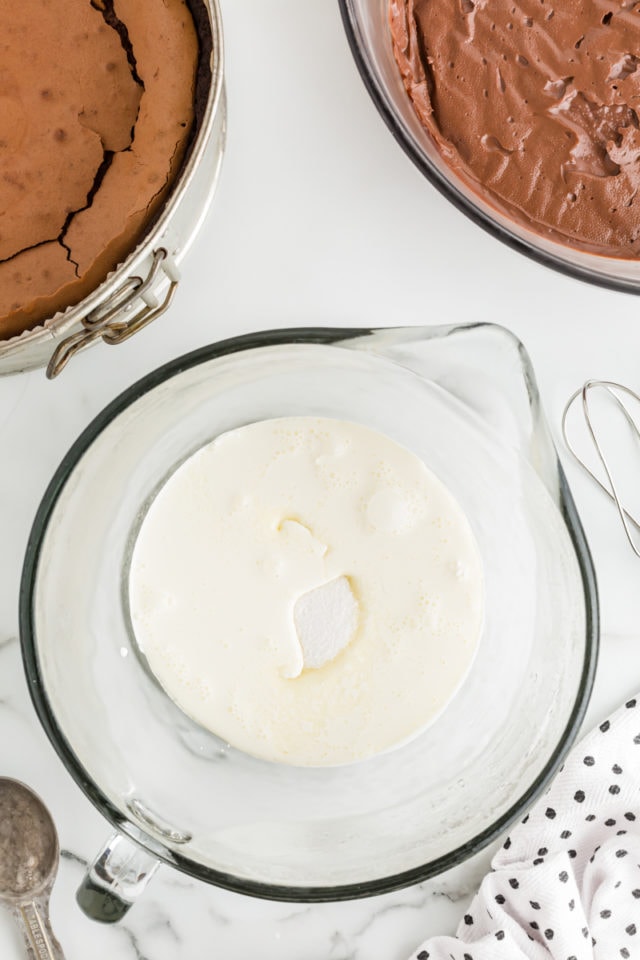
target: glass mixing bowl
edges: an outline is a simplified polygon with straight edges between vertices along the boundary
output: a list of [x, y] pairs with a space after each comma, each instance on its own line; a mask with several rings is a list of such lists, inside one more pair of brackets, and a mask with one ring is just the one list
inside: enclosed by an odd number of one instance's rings
[[[119, 832], [99, 855], [80, 894], [83, 907], [100, 919], [118, 919], [160, 860], [205, 881], [264, 898], [311, 901], [362, 897], [413, 883], [450, 867], [482, 848], [517, 818], [548, 782], [578, 730], [592, 685], [597, 649], [596, 587], [583, 532], [540, 409], [534, 375], [521, 344], [502, 327], [477, 326], [363, 330], [305, 329], [262, 333], [209, 346], [160, 368], [124, 393], [93, 421], [68, 453], [45, 494], [28, 545], [21, 590], [21, 640], [28, 681], [37, 713], [56, 750], [82, 789]], [[162, 482], [184, 459], [221, 432], [262, 418], [309, 415], [350, 419], [383, 432], [418, 454], [452, 491], [469, 518], [482, 554], [486, 584], [486, 618], [477, 656], [461, 689], [437, 721], [407, 745], [365, 761], [331, 769], [277, 765], [245, 755], [192, 722], [164, 693], [136, 653], [127, 610], [126, 570], [139, 520]]]
[[513, 248], [550, 267], [583, 280], [614, 289], [638, 293], [640, 289], [640, 263], [636, 260], [610, 258], [580, 250], [545, 237], [513, 221], [475, 191], [471, 183], [456, 174], [443, 159], [436, 145], [419, 120], [403, 84], [399, 69], [394, 58], [388, 21], [389, 0], [339, 0], [342, 17], [350, 46], [363, 81], [382, 117], [400, 145], [432, 184], [472, 220]]

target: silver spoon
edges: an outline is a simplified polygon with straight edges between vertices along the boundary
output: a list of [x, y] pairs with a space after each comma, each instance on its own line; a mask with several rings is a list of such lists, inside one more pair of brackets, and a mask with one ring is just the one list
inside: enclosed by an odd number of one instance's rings
[[30, 960], [64, 960], [64, 954], [52, 931], [49, 918], [49, 898], [59, 863], [59, 847], [57, 833], [51, 816], [41, 800], [31, 789], [18, 781], [0, 777], [0, 900], [5, 902], [22, 928]]

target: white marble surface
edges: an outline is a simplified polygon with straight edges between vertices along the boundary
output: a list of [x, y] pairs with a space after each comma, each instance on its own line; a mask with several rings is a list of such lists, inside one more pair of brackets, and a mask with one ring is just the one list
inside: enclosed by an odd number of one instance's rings
[[[203, 960], [215, 957], [238, 960], [402, 960], [429, 933], [452, 931], [488, 862], [489, 854], [438, 880], [374, 900], [308, 907], [243, 899], [162, 869], [142, 901], [119, 927], [103, 928], [83, 918], [73, 899], [86, 859], [94, 854], [109, 829], [65, 772], [39, 727], [27, 695], [17, 640], [17, 597], [22, 557], [32, 517], [50, 476], [72, 440], [108, 400], [159, 363], [206, 342], [253, 329], [300, 324], [379, 325], [493, 320], [513, 328], [530, 350], [552, 428], [557, 436], [562, 405], [571, 391], [589, 376], [611, 377], [639, 388], [640, 318], [636, 299], [582, 285], [524, 260], [470, 224], [427, 185], [393, 141], [372, 106], [351, 61], [334, 0], [224, 0], [230, 123], [228, 149], [215, 207], [184, 268], [182, 285], [170, 314], [134, 340], [114, 350], [100, 345], [73, 362], [58, 382], [49, 384], [41, 372], [0, 380], [0, 774], [22, 778], [40, 791], [55, 815], [64, 852], [52, 903], [53, 920], [69, 960], [136, 960]], [[594, 554], [601, 588], [603, 643], [589, 722], [595, 722], [640, 686], [640, 593], [635, 586], [640, 565], [622, 538], [611, 509], [568, 462], [568, 471]], [[16, 960], [23, 955], [7, 915], [0, 911], [0, 958]]]

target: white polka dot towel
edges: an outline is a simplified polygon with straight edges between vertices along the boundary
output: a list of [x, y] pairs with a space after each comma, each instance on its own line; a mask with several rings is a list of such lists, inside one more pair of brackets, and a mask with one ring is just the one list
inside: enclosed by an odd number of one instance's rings
[[410, 960], [640, 960], [640, 696], [629, 701], [574, 748], [549, 790], [515, 829], [492, 861], [493, 871], [485, 879], [454, 937], [435, 937], [422, 945]]

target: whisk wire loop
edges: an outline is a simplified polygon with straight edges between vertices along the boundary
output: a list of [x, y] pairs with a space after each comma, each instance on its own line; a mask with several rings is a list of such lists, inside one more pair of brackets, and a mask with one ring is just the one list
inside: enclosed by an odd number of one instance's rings
[[[634, 417], [620, 394], [625, 395], [640, 404], [640, 395], [630, 388], [622, 384], [607, 380], [590, 379], [571, 395], [563, 412], [561, 424], [563, 438], [568, 450], [595, 484], [614, 502], [627, 539], [635, 555], [640, 558], [640, 546], [634, 538], [633, 528], [640, 533], [640, 519], [633, 515], [625, 506], [609, 462], [600, 443], [594, 424], [590, 404], [590, 394], [597, 389], [603, 389], [616, 404], [636, 438], [640, 443], [640, 426]], [[606, 482], [599, 478], [579, 453], [569, 438], [567, 424], [569, 414], [578, 398], [581, 398], [581, 404], [586, 426], [597, 456], [606, 477]]]

